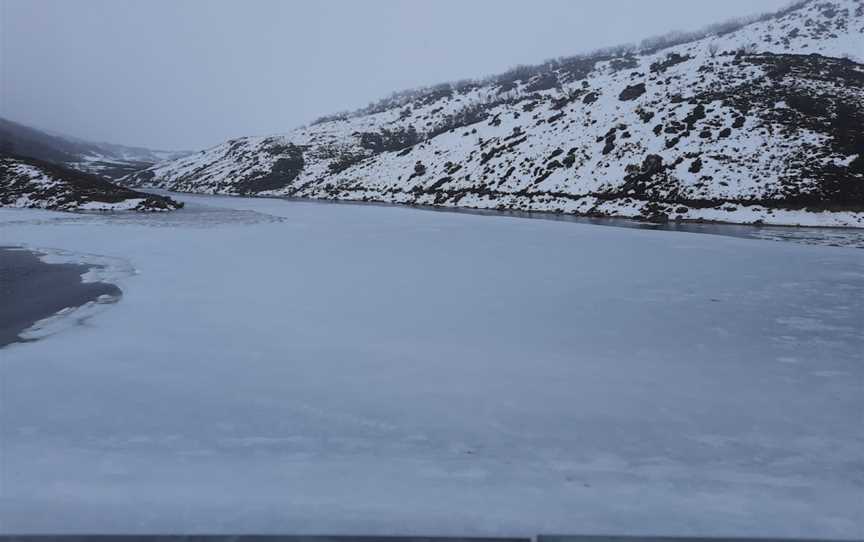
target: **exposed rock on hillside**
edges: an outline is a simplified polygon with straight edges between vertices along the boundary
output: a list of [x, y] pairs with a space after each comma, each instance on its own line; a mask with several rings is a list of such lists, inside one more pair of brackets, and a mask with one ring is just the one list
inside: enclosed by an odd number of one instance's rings
[[166, 197], [148, 194], [115, 185], [99, 177], [35, 160], [8, 156], [0, 156], [0, 206], [38, 208], [67, 211], [169, 211], [182, 207], [182, 203]]
[[124, 182], [190, 192], [269, 195], [562, 212], [595, 215], [765, 223], [864, 226], [864, 59], [858, 57], [864, 50], [864, 4], [857, 0], [818, 0], [739, 27], [718, 26], [715, 34], [664, 48], [607, 52], [552, 62], [538, 68], [520, 68], [486, 81], [464, 82], [398, 95], [358, 112], [333, 116], [282, 136], [236, 139], [189, 157], [163, 163], [125, 178]]

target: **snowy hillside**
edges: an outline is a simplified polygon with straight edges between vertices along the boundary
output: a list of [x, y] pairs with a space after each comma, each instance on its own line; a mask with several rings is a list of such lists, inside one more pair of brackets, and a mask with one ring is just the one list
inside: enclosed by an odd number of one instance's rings
[[34, 160], [0, 155], [0, 207], [39, 208], [66, 211], [167, 211], [179, 208], [183, 205], [167, 197], [147, 194], [117, 186], [96, 176]]
[[188, 155], [188, 152], [163, 151], [105, 143], [95, 143], [57, 134], [48, 133], [28, 126], [0, 118], [0, 151], [54, 163], [113, 179], [119, 178], [162, 161], [175, 159]]
[[199, 193], [248, 194], [564, 212], [589, 215], [638, 217], [653, 220], [710, 220], [788, 224], [864, 226], [864, 4], [859, 0], [814, 0], [750, 24], [728, 28], [718, 24], [716, 33], [669, 47], [621, 48], [520, 69], [482, 81], [467, 81], [397, 95], [353, 114], [337, 115], [283, 135], [237, 139], [184, 158], [165, 162], [126, 177], [123, 182]]

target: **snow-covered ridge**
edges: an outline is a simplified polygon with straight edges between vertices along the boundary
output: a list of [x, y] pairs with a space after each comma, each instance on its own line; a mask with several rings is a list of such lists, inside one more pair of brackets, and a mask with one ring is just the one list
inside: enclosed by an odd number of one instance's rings
[[651, 54], [585, 58], [549, 67], [547, 72], [491, 82], [438, 87], [392, 107], [320, 123], [277, 136], [236, 139], [185, 158], [165, 162], [125, 178], [124, 182], [199, 193], [250, 194], [546, 211], [648, 218], [845, 226], [864, 226], [864, 39], [864, 4], [858, 0], [815, 0], [781, 16], [749, 24], [733, 32], [692, 41]]
[[147, 194], [117, 186], [97, 177], [46, 163], [27, 159], [0, 156], [0, 206], [8, 207], [48, 209], [66, 211], [167, 211], [179, 208], [183, 205], [167, 197]]

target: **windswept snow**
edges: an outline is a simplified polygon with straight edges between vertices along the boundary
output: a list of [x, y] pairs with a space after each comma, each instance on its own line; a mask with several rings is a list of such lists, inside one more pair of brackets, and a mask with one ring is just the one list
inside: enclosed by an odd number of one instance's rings
[[73, 215], [36, 210], [0, 210], [1, 243], [49, 250], [63, 261], [100, 262], [123, 291], [123, 299], [73, 328], [0, 350], [0, 532], [480, 534], [533, 535], [542, 532], [780, 536], [861, 538], [864, 534], [864, 423], [864, 304], [864, 252], [859, 250], [545, 221], [426, 212], [394, 207], [331, 205], [273, 200], [198, 196], [176, 213], [152, 215]]

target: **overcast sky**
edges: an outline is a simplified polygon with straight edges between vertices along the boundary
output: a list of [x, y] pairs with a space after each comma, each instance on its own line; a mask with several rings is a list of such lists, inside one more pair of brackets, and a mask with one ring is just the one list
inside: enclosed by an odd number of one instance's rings
[[0, 93], [0, 115], [13, 120], [91, 140], [170, 149], [196, 149], [214, 145], [230, 137], [284, 132], [324, 114], [361, 107], [396, 90], [495, 73], [516, 65], [642, 39], [676, 29], [693, 29], [735, 16], [775, 10], [789, 0], [196, 0], [0, 0]]

